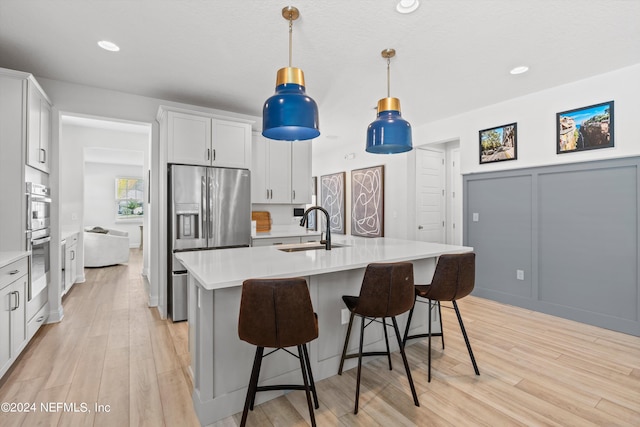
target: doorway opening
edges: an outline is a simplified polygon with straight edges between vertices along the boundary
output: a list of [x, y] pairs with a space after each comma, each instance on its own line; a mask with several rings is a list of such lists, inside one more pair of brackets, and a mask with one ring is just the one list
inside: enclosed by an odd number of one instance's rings
[[[145, 228], [149, 231], [150, 215], [148, 192], [151, 160], [151, 124], [125, 121], [65, 113], [61, 113], [59, 158], [60, 162], [59, 192], [60, 196], [60, 222], [61, 230], [79, 231], [79, 244], [83, 243], [83, 230], [88, 227], [97, 227], [126, 231], [129, 236], [129, 246], [143, 248], [142, 276], [149, 277], [149, 257], [148, 233], [142, 232]], [[77, 277], [71, 279], [78, 282], [84, 281], [84, 251], [78, 250], [78, 260]], [[129, 178], [134, 186], [132, 191], [118, 192], [118, 179]]]

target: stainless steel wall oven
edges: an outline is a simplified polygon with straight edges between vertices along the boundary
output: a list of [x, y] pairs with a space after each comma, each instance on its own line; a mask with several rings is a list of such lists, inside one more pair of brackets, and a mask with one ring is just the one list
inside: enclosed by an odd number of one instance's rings
[[30, 301], [49, 285], [51, 280], [50, 267], [50, 209], [51, 201], [49, 188], [40, 184], [26, 183], [27, 209], [27, 224], [26, 237], [27, 249], [31, 251], [31, 267], [30, 265], [31, 278], [27, 295], [28, 302]]

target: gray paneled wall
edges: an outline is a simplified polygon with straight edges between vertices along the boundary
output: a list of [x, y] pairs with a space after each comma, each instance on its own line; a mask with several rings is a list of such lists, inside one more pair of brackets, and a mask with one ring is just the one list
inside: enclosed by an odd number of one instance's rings
[[[640, 264], [639, 244], [640, 240], [640, 157], [618, 159], [464, 175], [464, 244], [475, 247], [477, 262], [475, 295], [635, 335], [640, 337], [640, 290], [638, 268]], [[523, 273], [518, 279], [518, 269]]]

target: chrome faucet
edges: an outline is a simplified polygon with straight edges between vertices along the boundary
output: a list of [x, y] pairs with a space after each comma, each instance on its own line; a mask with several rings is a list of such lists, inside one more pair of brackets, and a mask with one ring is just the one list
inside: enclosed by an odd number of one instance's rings
[[320, 243], [325, 244], [326, 250], [331, 250], [330, 220], [329, 213], [323, 208], [319, 206], [312, 206], [305, 211], [301, 220], [300, 221], [300, 226], [305, 227], [307, 223], [308, 219], [308, 215], [310, 211], [316, 210], [320, 210], [325, 214], [326, 220], [326, 238], [324, 241], [322, 238], [322, 231], [321, 234], [321, 239]]

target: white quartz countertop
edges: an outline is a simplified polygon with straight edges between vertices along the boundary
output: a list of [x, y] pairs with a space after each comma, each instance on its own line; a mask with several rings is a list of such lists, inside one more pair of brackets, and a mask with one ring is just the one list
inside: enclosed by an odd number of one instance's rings
[[0, 268], [12, 263], [31, 254], [29, 251], [0, 251]]
[[471, 247], [458, 246], [388, 238], [366, 238], [340, 235], [332, 237], [332, 244], [343, 244], [349, 246], [335, 247], [330, 252], [323, 249], [293, 252], [284, 252], [278, 249], [292, 245], [285, 245], [184, 252], [175, 254], [189, 272], [205, 289], [210, 290], [241, 286], [243, 281], [250, 278], [267, 278], [309, 276], [366, 267], [369, 263], [409, 261], [440, 256], [449, 253], [460, 253], [472, 251]]

